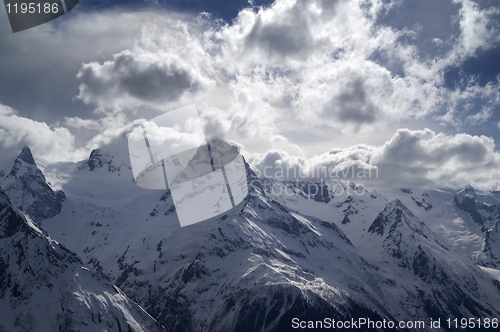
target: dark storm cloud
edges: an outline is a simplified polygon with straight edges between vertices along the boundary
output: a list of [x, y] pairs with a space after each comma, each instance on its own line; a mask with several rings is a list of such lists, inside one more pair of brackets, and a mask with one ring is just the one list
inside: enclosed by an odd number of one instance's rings
[[362, 78], [355, 78], [350, 81], [346, 87], [337, 95], [332, 98], [330, 102], [326, 104], [323, 110], [323, 114], [327, 117], [332, 117], [337, 119], [341, 122], [359, 124], [366, 124], [373, 123], [376, 119], [378, 111], [377, 107], [372, 103], [366, 90], [364, 82]]
[[429, 130], [419, 131], [412, 131], [405, 129], [397, 132], [390, 141], [385, 144], [380, 160], [387, 164], [397, 164], [411, 166], [415, 166], [419, 165], [425, 168], [432, 165], [441, 164], [454, 159], [462, 163], [470, 163], [474, 164], [483, 163], [488, 161], [494, 148], [492, 144], [492, 140], [485, 137], [471, 136], [463, 134], [459, 134], [451, 138], [441, 134], [436, 135], [435, 133]]
[[[122, 126], [129, 122], [126, 114], [95, 112], [95, 105], [82, 103], [74, 98], [78, 93], [81, 82], [75, 77], [84, 63], [112, 59], [112, 55], [131, 48], [141, 37], [144, 26], [153, 21], [162, 24], [171, 17], [179, 18], [175, 13], [166, 18], [163, 13], [155, 13], [144, 11], [129, 12], [126, 7], [94, 11], [77, 5], [70, 13], [56, 20], [29, 30], [14, 34], [0, 26], [0, 104], [0, 143], [7, 167], [0, 161], [0, 168], [7, 172], [13, 161], [11, 157], [17, 155], [24, 145], [29, 145], [33, 150], [35, 157], [40, 156], [48, 161], [71, 160], [80, 160], [84, 156], [103, 139], [113, 134], [112, 129]], [[147, 96], [146, 92], [125, 80], [124, 86], [138, 96]], [[182, 82], [183, 72], [172, 67], [173, 76]], [[5, 11], [0, 10], [0, 23], [8, 22]], [[96, 92], [107, 90], [105, 86], [95, 87]], [[152, 90], [146, 85], [146, 91]]]
[[300, 1], [292, 7], [284, 12], [279, 21], [264, 22], [261, 15], [258, 17], [247, 38], [246, 45], [248, 49], [253, 49], [258, 48], [270, 57], [284, 58], [287, 57], [306, 58], [313, 51], [314, 41], [307, 22], [306, 18], [303, 14], [304, 9]]
[[163, 68], [153, 64], [141, 70], [136, 68], [131, 69], [129, 73], [121, 80], [120, 85], [133, 96], [140, 99], [165, 100], [176, 100], [181, 96], [184, 91], [189, 90], [193, 92], [199, 89], [198, 83], [194, 81], [190, 74], [185, 70], [178, 68], [174, 65], [169, 68]]
[[200, 88], [199, 84], [186, 69], [180, 68], [175, 64], [166, 64], [159, 61], [152, 61], [139, 58], [129, 51], [124, 51], [114, 56], [112, 61], [105, 62], [102, 66], [95, 63], [83, 65], [77, 76], [81, 83], [80, 88], [80, 98], [87, 102], [91, 102], [107, 98], [119, 96], [122, 94], [127, 94], [138, 99], [149, 101], [174, 101], [178, 99], [187, 91], [194, 93]]
[[93, 107], [88, 107], [80, 103], [75, 104], [73, 98], [78, 92], [79, 83], [75, 76], [81, 66], [82, 62], [101, 61], [130, 46], [141, 34], [140, 26], [156, 15], [149, 13], [129, 13], [110, 11], [94, 13], [83, 13], [77, 5], [71, 12], [54, 21], [29, 30], [17, 33], [0, 33], [0, 103], [13, 107], [21, 114], [30, 118], [51, 123], [62, 120], [63, 116], [91, 116]]
[[[331, 16], [337, 13], [336, 7], [337, 5], [341, 0], [319, 0], [318, 3], [320, 6], [322, 10], [322, 15], [326, 18], [331, 18]], [[304, 2], [308, 0], [306, 0], [301, 1]]]

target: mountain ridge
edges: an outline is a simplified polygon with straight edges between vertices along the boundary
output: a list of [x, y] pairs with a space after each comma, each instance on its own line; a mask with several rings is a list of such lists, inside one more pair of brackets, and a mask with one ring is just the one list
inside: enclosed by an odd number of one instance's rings
[[[338, 318], [360, 315], [389, 320], [476, 315], [486, 317], [494, 315], [500, 305], [499, 289], [490, 276], [474, 266], [473, 262], [453, 252], [423, 220], [446, 211], [434, 196], [413, 188], [399, 194], [362, 190], [356, 184], [336, 182], [339, 191], [334, 192], [324, 187], [314, 195], [310, 190], [315, 183], [297, 183], [258, 179], [249, 165], [245, 164], [250, 191], [248, 198], [233, 210], [215, 218], [186, 227], [180, 227], [170, 193], [164, 190], [144, 190], [135, 185], [125, 154], [117, 156], [101, 149], [100, 156], [109, 153], [107, 167], [92, 167], [88, 161], [80, 163], [72, 170], [71, 178], [63, 188], [67, 197], [59, 214], [42, 222], [51, 235], [81, 255], [86, 263], [110, 277], [125, 293], [161, 322], [174, 324], [166, 327], [173, 331], [194, 331], [201, 327], [206, 330], [231, 331], [246, 324], [254, 329], [277, 331], [291, 327], [291, 317], [306, 311], [310, 317], [319, 318], [312, 312], [333, 313]], [[379, 215], [388, 218], [387, 228], [380, 234], [368, 231]], [[288, 195], [272, 195], [270, 188], [285, 188]], [[445, 205], [452, 212], [457, 207]]]
[[47, 184], [45, 176], [36, 164], [29, 147], [25, 146], [14, 162], [14, 165], [9, 173], [1, 179], [0, 188], [7, 193], [13, 203], [38, 223], [45, 219], [50, 218], [58, 214], [61, 210], [65, 196], [63, 191], [58, 191], [54, 192], [51, 187]]
[[2, 316], [0, 327], [3, 331], [47, 331], [51, 330], [70, 331], [105, 331], [109, 329], [118, 331], [126, 328], [129, 331], [163, 331], [160, 325], [145, 313], [141, 308], [124, 296], [122, 292], [113, 287], [105, 277], [86, 268], [78, 256], [48, 237], [47, 233], [32, 222], [13, 207], [6, 195], [0, 190], [0, 305]]

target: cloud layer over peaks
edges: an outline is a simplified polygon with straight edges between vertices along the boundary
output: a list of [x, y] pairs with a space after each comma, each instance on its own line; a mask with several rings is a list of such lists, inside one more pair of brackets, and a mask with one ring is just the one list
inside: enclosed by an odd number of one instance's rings
[[[86, 15], [95, 23], [93, 37], [100, 26], [110, 29], [106, 16], [127, 32], [118, 50], [106, 48], [118, 38], [114, 32], [94, 45], [109, 51], [101, 57], [87, 56], [71, 74], [79, 86], [74, 102], [85, 110], [77, 114], [60, 110], [59, 122], [47, 127], [51, 133], [68, 134], [67, 142], [78, 141], [77, 147], [90, 147], [110, 141], [132, 122], [152, 118], [167, 111], [196, 103], [207, 138], [237, 142], [256, 168], [281, 164], [305, 170], [323, 165], [344, 169], [349, 166], [376, 168], [391, 181], [436, 181], [441, 185], [462, 185], [461, 181], [482, 183], [496, 189], [495, 170], [498, 160], [492, 135], [498, 131], [500, 103], [500, 66], [494, 64], [494, 54], [500, 54], [500, 10], [491, 3], [468, 0], [433, 1], [387, 0], [277, 0], [271, 6], [242, 9], [232, 22], [212, 20], [207, 13], [194, 13], [110, 11], [75, 15], [74, 22], [82, 22]], [[21, 139], [6, 134], [4, 142], [27, 140], [28, 135]], [[127, 29], [123, 18], [135, 18]], [[61, 26], [71, 25], [71, 16]], [[61, 40], [67, 41], [69, 37], [62, 34]], [[352, 146], [353, 141], [366, 143]]]
[[[144, 25], [141, 39], [127, 50], [115, 54], [111, 60], [84, 64], [77, 76], [81, 84], [79, 98], [85, 102], [104, 108], [132, 108], [144, 105], [164, 110], [192, 102], [218, 107], [210, 102], [208, 96], [215, 95], [228, 101], [225, 109], [220, 109], [220, 119], [211, 119], [225, 126], [211, 125], [225, 131], [217, 136], [229, 135], [241, 140], [241, 122], [251, 126], [250, 121], [260, 128], [266, 128], [269, 136], [281, 135], [283, 140], [291, 139], [282, 135], [284, 125], [307, 128], [325, 126], [345, 134], [366, 134], [395, 125], [401, 121], [416, 119], [427, 119], [457, 126], [464, 124], [474, 125], [484, 123], [500, 105], [498, 80], [489, 82], [486, 86], [479, 84], [475, 77], [464, 77], [451, 84], [446, 75], [452, 68], [459, 67], [467, 59], [499, 45], [498, 9], [481, 7], [473, 1], [464, 0], [417, 7], [412, 26], [406, 26], [400, 16], [408, 15], [411, 5], [409, 1], [303, 1], [279, 0], [269, 7], [244, 9], [231, 24], [219, 24], [200, 18], [196, 21], [172, 19]], [[441, 16], [442, 22], [438, 23], [426, 19], [425, 11], [430, 7]], [[225, 89], [223, 96], [217, 86]], [[256, 138], [250, 134], [248, 140]]]
[[500, 186], [500, 154], [496, 152], [493, 139], [483, 136], [473, 136], [465, 134], [450, 136], [441, 133], [437, 134], [429, 129], [412, 131], [407, 129], [399, 129], [391, 139], [381, 146], [359, 145], [344, 149], [333, 149], [326, 153], [309, 158], [293, 156], [281, 150], [273, 150], [263, 154], [254, 154], [249, 158], [251, 165], [261, 177], [300, 179], [345, 179], [370, 186], [379, 187], [427, 186], [435, 188], [458, 188], [468, 184], [487, 190], [498, 190]]

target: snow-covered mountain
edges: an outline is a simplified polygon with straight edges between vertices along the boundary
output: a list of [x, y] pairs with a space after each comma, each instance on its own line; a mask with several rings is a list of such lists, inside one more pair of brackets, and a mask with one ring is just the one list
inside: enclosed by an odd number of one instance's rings
[[[376, 217], [389, 201], [398, 200], [416, 217], [420, 219], [441, 243], [453, 252], [465, 257], [482, 266], [495, 268], [499, 267], [500, 247], [498, 233], [500, 218], [500, 192], [479, 192], [469, 185], [458, 191], [449, 189], [427, 190], [420, 188], [405, 188], [394, 190], [369, 192], [351, 182], [347, 184], [339, 181], [329, 181], [318, 183], [265, 180], [264, 187], [267, 193], [285, 206], [317, 217], [324, 220], [336, 222], [339, 226], [356, 245], [365, 246], [366, 231]], [[320, 192], [322, 199], [318, 198]]]
[[14, 162], [14, 165], [10, 173], [3, 177], [0, 183], [0, 187], [9, 197], [14, 204], [36, 221], [40, 221], [57, 215], [61, 210], [61, 203], [65, 198], [63, 191], [54, 192], [50, 186], [46, 183], [46, 179], [42, 172], [37, 166], [30, 150], [26, 145]]
[[485, 233], [484, 245], [482, 252], [477, 257], [478, 262], [483, 266], [488, 267], [500, 268], [500, 197], [498, 192], [489, 193], [489, 195], [483, 195], [476, 193], [473, 187], [469, 185], [464, 188], [455, 195], [454, 202], [460, 210], [469, 214], [472, 221], [481, 227], [481, 232]]
[[[329, 317], [345, 317], [352, 313], [360, 316], [382, 319], [374, 310], [342, 289], [315, 279], [307, 260], [307, 251], [313, 251], [326, 275], [342, 268], [329, 266], [327, 257], [333, 248], [344, 248], [338, 250], [343, 255], [335, 260], [350, 261], [349, 251], [357, 250], [336, 226], [313, 218], [309, 220], [290, 211], [256, 192], [229, 214], [186, 227], [180, 227], [170, 193], [163, 190], [145, 190], [138, 187], [126, 173], [131, 171], [123, 159], [107, 157], [109, 163], [97, 161], [93, 158], [110, 155], [103, 151], [93, 151], [89, 160], [76, 165], [72, 180], [63, 187], [67, 197], [60, 215], [43, 222], [44, 227], [60, 241], [80, 253], [89, 264], [110, 276], [113, 282], [170, 330], [179, 331], [193, 331], [204, 325], [208, 330], [256, 330], [265, 325], [269, 330], [290, 325], [289, 318], [306, 308], [308, 313], [317, 317], [328, 313]], [[322, 285], [328, 292], [327, 296], [322, 295], [316, 285]], [[360, 261], [355, 261], [354, 265], [366, 265]], [[304, 294], [303, 285], [310, 289]], [[277, 306], [283, 302], [283, 309]]]
[[[400, 281], [404, 280], [409, 287], [406, 290], [409, 302], [399, 300], [398, 304], [408, 308], [426, 307], [425, 311], [432, 317], [446, 316], [447, 312], [459, 312], [457, 308], [477, 299], [476, 295], [470, 294], [468, 299], [464, 299], [463, 289], [478, 287], [477, 268], [473, 264], [478, 258], [472, 254], [484, 248], [485, 236], [472, 220], [471, 216], [460, 209], [455, 202], [453, 192], [441, 191], [426, 191], [406, 188], [395, 191], [368, 191], [354, 184], [335, 181], [318, 183], [266, 180], [262, 186], [269, 195], [289, 208], [335, 223], [364, 255], [385, 266], [391, 266], [391, 272], [405, 277], [393, 279]], [[412, 293], [410, 289], [426, 290], [421, 302], [409, 298], [420, 296]], [[482, 194], [489, 203], [495, 203], [495, 195]], [[442, 292], [450, 287], [462, 290], [457, 292]], [[418, 317], [418, 312], [411, 314], [407, 310], [408, 317]], [[488, 270], [494, 277], [494, 283], [498, 279], [494, 271]]]
[[13, 206], [4, 192], [0, 192], [0, 331], [157, 331], [164, 331], [162, 327], [137, 305], [130, 300], [104, 276], [85, 267], [79, 257], [53, 240], [40, 228]]
[[[108, 276], [125, 294], [136, 302], [170, 331], [292, 331], [292, 318], [307, 320], [366, 318], [374, 320], [422, 320], [470, 317], [494, 318], [500, 316], [500, 286], [494, 265], [484, 271], [475, 264], [484, 253], [487, 234], [496, 242], [494, 230], [475, 223], [470, 211], [465, 211], [454, 201], [455, 191], [426, 191], [413, 188], [394, 191], [368, 191], [352, 183], [337, 181], [325, 183], [259, 180], [247, 165], [247, 174], [250, 194], [243, 203], [223, 215], [185, 227], [180, 227], [170, 191], [141, 189], [134, 182], [125, 146], [93, 151], [88, 159], [72, 166], [62, 165], [67, 183], [62, 187], [66, 197], [59, 214], [39, 221], [51, 236], [81, 256], [85, 263]], [[485, 195], [477, 194], [476, 201], [493, 207], [496, 193]], [[50, 178], [57, 176], [57, 165], [50, 168], [53, 173], [45, 175]], [[493, 223], [495, 214], [491, 213], [482, 217]], [[436, 331], [427, 325], [425, 330]]]

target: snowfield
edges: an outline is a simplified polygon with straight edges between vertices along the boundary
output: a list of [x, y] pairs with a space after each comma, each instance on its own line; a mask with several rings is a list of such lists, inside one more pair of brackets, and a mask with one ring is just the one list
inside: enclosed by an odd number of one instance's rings
[[[304, 320], [367, 318], [374, 320], [422, 320], [471, 317], [482, 318], [500, 317], [500, 237], [500, 194], [479, 192], [468, 185], [458, 192], [450, 189], [430, 190], [412, 188], [367, 191], [351, 182], [335, 181], [331, 183], [303, 182], [257, 179], [250, 167], [246, 165], [249, 194], [244, 201], [228, 212], [205, 221], [181, 228], [169, 190], [145, 190], [134, 183], [126, 146], [94, 151], [88, 160], [75, 164], [47, 165], [43, 174], [24, 149], [16, 161], [13, 170], [2, 179], [1, 186], [14, 205], [39, 225], [41, 237], [56, 247], [66, 248], [74, 252], [78, 267], [60, 276], [80, 286], [67, 306], [72, 308], [79, 303], [89, 312], [128, 317], [129, 327], [150, 330], [149, 320], [142, 316], [132, 325], [135, 313], [110, 314], [130, 298], [169, 331], [292, 331], [292, 318], [299, 317]], [[4, 297], [1, 303], [6, 310], [18, 310]], [[37, 254], [27, 250], [21, 261], [35, 258]], [[52, 191], [45, 178], [56, 184], [62, 192]], [[101, 275], [110, 281], [85, 281]], [[32, 299], [30, 306], [43, 306], [45, 302]], [[113, 283], [119, 291], [103, 291]], [[12, 294], [14, 285], [10, 284], [4, 290]], [[11, 270], [13, 276], [23, 275], [20, 270]], [[82, 313], [80, 321], [93, 320]], [[51, 210], [40, 210], [46, 201]], [[32, 246], [27, 239], [22, 247]], [[328, 190], [335, 186], [343, 191]], [[118, 330], [115, 323], [109, 330]], [[62, 301], [54, 296], [53, 303]], [[425, 330], [436, 331], [427, 326]]]

